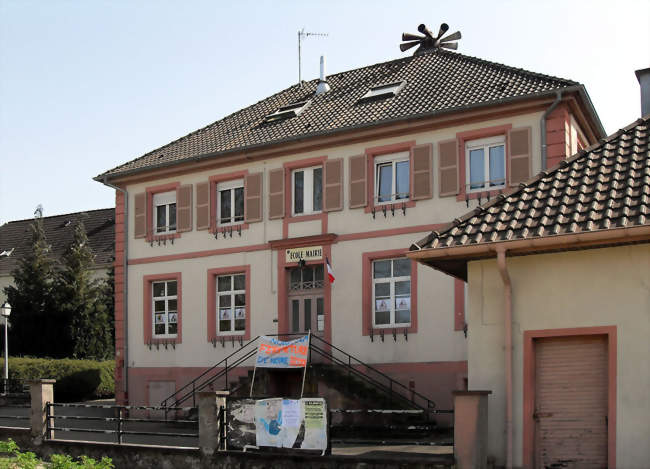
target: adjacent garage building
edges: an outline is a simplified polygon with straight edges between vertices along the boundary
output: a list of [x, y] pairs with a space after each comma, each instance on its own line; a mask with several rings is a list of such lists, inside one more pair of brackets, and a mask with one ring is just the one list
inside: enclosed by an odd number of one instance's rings
[[468, 388], [490, 390], [488, 452], [498, 465], [513, 467], [600, 467], [645, 468], [650, 460], [650, 274], [650, 114], [509, 192], [505, 193], [412, 245], [409, 257], [468, 282]]

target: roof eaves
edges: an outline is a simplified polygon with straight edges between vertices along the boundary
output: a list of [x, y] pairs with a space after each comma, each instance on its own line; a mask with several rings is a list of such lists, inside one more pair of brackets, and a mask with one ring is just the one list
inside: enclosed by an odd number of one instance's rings
[[152, 165], [111, 173], [114, 169], [95, 176], [93, 180], [103, 183], [108, 180], [154, 170], [187, 163], [201, 161], [209, 158], [260, 149], [328, 135], [333, 135], [346, 132], [404, 121], [440, 116], [457, 112], [466, 111], [497, 105], [529, 100], [546, 96], [555, 96], [557, 90], [561, 89], [566, 92], [580, 91], [584, 86], [580, 84], [565, 87], [555, 88], [540, 92], [488, 101], [464, 106], [458, 106], [428, 113], [422, 113], [381, 120], [362, 124], [289, 137], [282, 139], [220, 151], [201, 154], [179, 160], [174, 160]]

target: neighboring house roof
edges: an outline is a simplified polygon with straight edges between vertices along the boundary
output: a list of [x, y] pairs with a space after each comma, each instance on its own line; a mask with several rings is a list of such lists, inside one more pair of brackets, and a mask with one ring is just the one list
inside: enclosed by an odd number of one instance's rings
[[[302, 88], [297, 84], [138, 158], [95, 177], [99, 182], [105, 177], [109, 178], [222, 154], [358, 128], [384, 124], [395, 121], [436, 115], [545, 95], [558, 90], [572, 89], [582, 95], [602, 135], [602, 127], [583, 86], [573, 81], [540, 74], [444, 50], [399, 59], [327, 76], [331, 91], [315, 96], [318, 80], [304, 82]], [[358, 102], [373, 86], [405, 81], [405, 85], [395, 97]], [[282, 106], [311, 99], [311, 103], [298, 117], [267, 122], [264, 118]]]
[[[43, 222], [46, 239], [51, 246], [51, 255], [53, 259], [60, 259], [69, 245], [73, 237], [74, 228], [78, 221], [83, 221], [91, 248], [95, 256], [95, 263], [97, 267], [108, 268], [114, 258], [114, 237], [115, 212], [114, 208], [108, 208], [53, 216], [43, 217]], [[34, 220], [28, 220], [13, 221], [0, 226], [0, 254], [6, 253], [0, 256], [0, 276], [10, 275], [20, 259], [29, 251], [32, 239], [30, 226]], [[7, 257], [6, 252], [12, 253]]]
[[502, 194], [452, 222], [445, 228], [434, 232], [411, 246], [411, 251], [420, 251], [413, 256], [434, 267], [466, 279], [466, 261], [473, 258], [492, 257], [498, 245], [523, 248], [526, 241], [528, 252], [537, 252], [562, 245], [565, 249], [587, 242], [592, 246], [602, 246], [608, 240], [618, 244], [633, 242], [650, 242], [650, 114], [586, 149], [563, 161], [551, 170], [543, 172], [512, 191]]

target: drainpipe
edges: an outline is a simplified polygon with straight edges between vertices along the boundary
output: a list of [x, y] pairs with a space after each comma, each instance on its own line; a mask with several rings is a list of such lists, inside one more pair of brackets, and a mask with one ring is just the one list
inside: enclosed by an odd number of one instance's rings
[[124, 391], [128, 396], [128, 300], [128, 217], [128, 192], [127, 190], [111, 184], [107, 181], [107, 177], [104, 177], [103, 184], [120, 192], [124, 195], [124, 245], [123, 268], [123, 276], [124, 280], [123, 293], [123, 311], [124, 317], [123, 321], [124, 325], [124, 355], [123, 359], [124, 367]]
[[556, 97], [554, 101], [547, 110], [546, 110], [541, 118], [540, 124], [541, 134], [541, 148], [542, 152], [541, 159], [541, 168], [544, 172], [547, 168], [547, 151], [546, 128], [546, 119], [550, 114], [557, 106], [560, 102], [562, 97], [562, 90], [558, 90], [556, 93]]
[[505, 314], [504, 322], [505, 330], [505, 364], [506, 386], [506, 424], [507, 442], [506, 469], [512, 469], [513, 451], [513, 437], [512, 408], [513, 410], [512, 397], [513, 379], [512, 372], [512, 286], [506, 263], [506, 249], [501, 247], [497, 251], [497, 265], [504, 284], [504, 292]]

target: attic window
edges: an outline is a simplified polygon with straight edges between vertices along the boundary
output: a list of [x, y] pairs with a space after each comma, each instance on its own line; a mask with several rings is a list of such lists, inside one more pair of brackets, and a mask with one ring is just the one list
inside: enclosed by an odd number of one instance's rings
[[311, 100], [294, 103], [288, 105], [280, 108], [273, 113], [266, 116], [265, 119], [268, 122], [285, 119], [296, 117], [300, 115], [305, 109], [309, 107]]
[[394, 96], [398, 94], [405, 85], [407, 83], [404, 81], [398, 82], [382, 85], [371, 88], [364, 96], [359, 99], [359, 103], [360, 102], [368, 100], [380, 99]]

